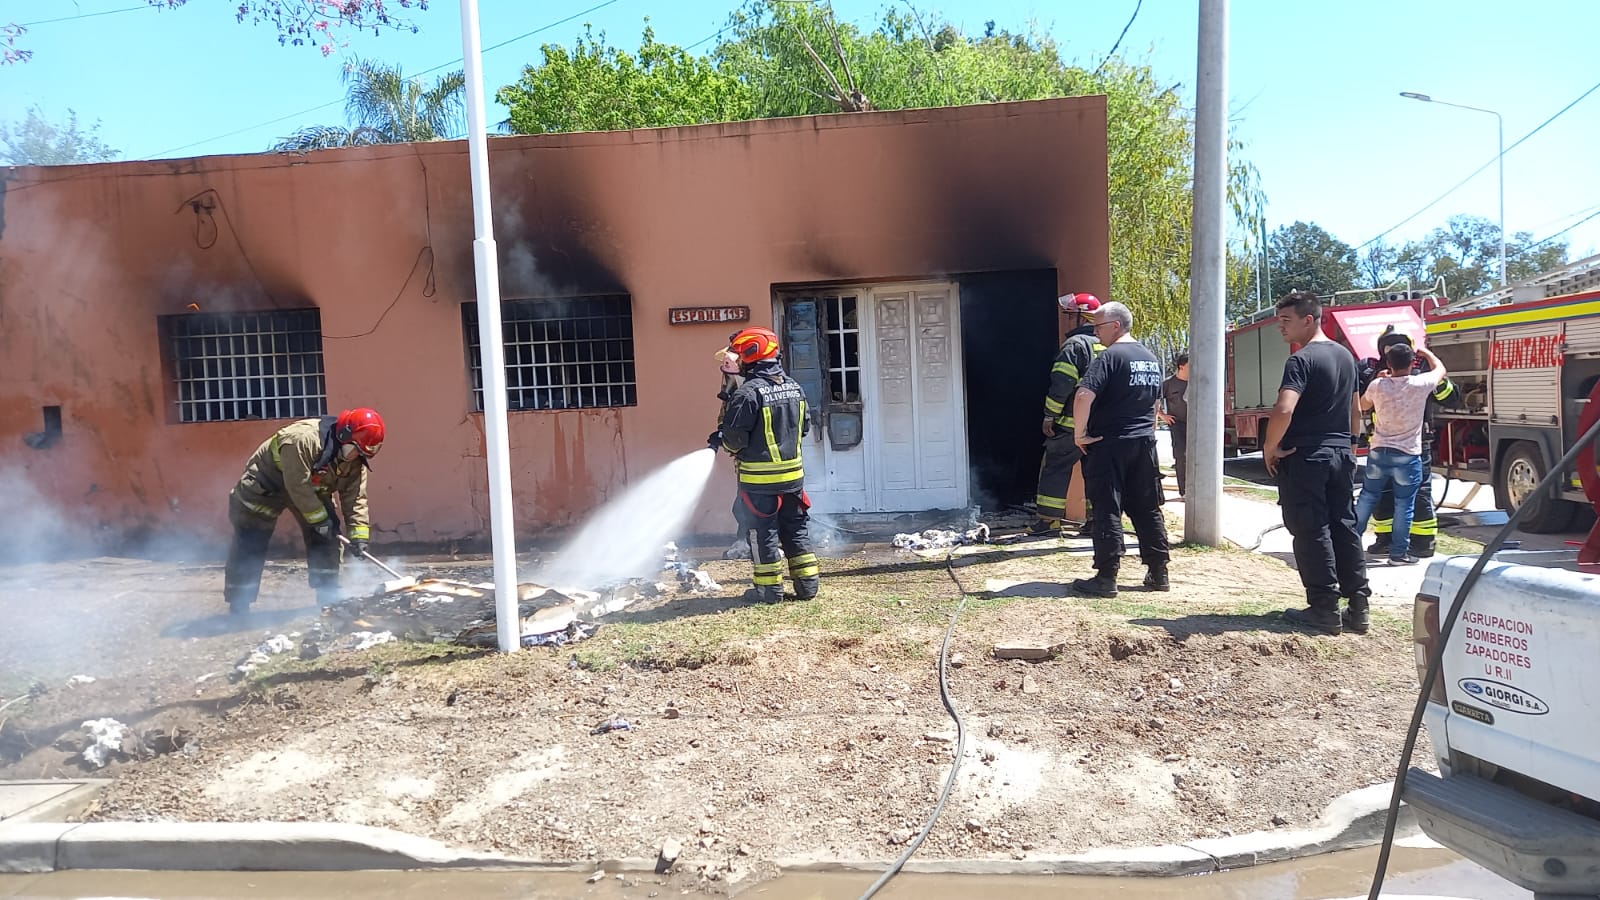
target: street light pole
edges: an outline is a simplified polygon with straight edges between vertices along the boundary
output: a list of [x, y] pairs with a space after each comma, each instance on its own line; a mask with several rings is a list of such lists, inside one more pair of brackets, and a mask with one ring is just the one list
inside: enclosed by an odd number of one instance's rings
[[521, 646], [514, 524], [512, 506], [503, 340], [497, 252], [493, 229], [478, 11], [477, 0], [460, 0], [469, 163], [474, 225], [473, 255], [476, 280], [488, 487], [488, 507], [496, 599], [497, 642], [501, 652], [514, 652]]
[[1222, 513], [1222, 453], [1225, 370], [1227, 127], [1227, 80], [1229, 0], [1198, 0], [1196, 104], [1191, 266], [1190, 281], [1190, 379], [1187, 391], [1189, 416], [1187, 493], [1184, 518], [1184, 540], [1212, 547], [1223, 546]]
[[1498, 153], [1497, 157], [1499, 204], [1499, 229], [1500, 233], [1499, 252], [1500, 282], [1502, 288], [1508, 284], [1506, 264], [1506, 239], [1504, 205], [1504, 159], [1503, 118], [1499, 112], [1492, 110], [1437, 100], [1428, 95], [1414, 92], [1401, 92], [1400, 97], [1494, 115], [1497, 121], [1497, 137]]

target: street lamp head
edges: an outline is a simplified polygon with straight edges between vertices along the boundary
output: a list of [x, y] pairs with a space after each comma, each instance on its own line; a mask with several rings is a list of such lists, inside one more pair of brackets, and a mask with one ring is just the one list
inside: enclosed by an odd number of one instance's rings
[[1431, 96], [1425, 94], [1413, 92], [1400, 92], [1400, 96], [1411, 99], [1427, 102], [1432, 102]]

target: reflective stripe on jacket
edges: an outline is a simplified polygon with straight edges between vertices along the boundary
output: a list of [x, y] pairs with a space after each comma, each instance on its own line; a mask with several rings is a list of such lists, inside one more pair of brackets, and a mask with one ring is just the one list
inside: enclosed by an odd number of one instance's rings
[[800, 445], [801, 438], [808, 433], [805, 395], [800, 385], [786, 376], [775, 360], [755, 365], [725, 407], [721, 428], [724, 448], [735, 455], [738, 478], [741, 490], [764, 494], [783, 493], [801, 489], [804, 479]]
[[1051, 370], [1049, 387], [1044, 403], [1044, 417], [1053, 419], [1056, 424], [1071, 430], [1074, 426], [1072, 415], [1072, 402], [1079, 382], [1093, 360], [1105, 347], [1094, 337], [1092, 325], [1087, 325], [1071, 331], [1054, 358]]
[[334, 416], [300, 420], [283, 427], [261, 444], [249, 458], [235, 491], [246, 508], [266, 518], [274, 518], [291, 505], [308, 524], [316, 525], [328, 519], [327, 503], [335, 493], [339, 495], [339, 506], [345, 521], [345, 534], [352, 540], [369, 540], [370, 534], [367, 501], [367, 467], [363, 459], [345, 461], [334, 459], [332, 433]]

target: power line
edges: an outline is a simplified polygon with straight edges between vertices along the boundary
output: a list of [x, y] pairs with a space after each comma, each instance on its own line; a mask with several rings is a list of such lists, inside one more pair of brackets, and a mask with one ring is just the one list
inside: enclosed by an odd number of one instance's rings
[[[171, 153], [196, 147], [308, 114], [344, 102], [341, 98], [267, 121], [261, 122], [225, 133], [182, 145], [165, 149], [152, 154], [148, 158], [159, 158]], [[618, 0], [603, 0], [603, 2], [564, 18], [484, 48], [480, 52], [487, 53], [569, 22], [573, 20], [618, 2]], [[410, 77], [419, 77], [452, 67], [464, 61], [462, 57], [415, 73]]]
[[1572, 224], [1539, 241], [1533, 243], [1513, 254], [1512, 258], [1522, 256], [1551, 241], [1600, 216], [1600, 211], [1596, 211]]
[[1474, 171], [1405, 219], [1355, 248], [1358, 251], [1380, 240], [1384, 237], [1407, 224], [1437, 204], [1502, 158], [1506, 154], [1529, 139], [1597, 90], [1600, 90], [1600, 83], [1596, 83], [1560, 110]]
[[149, 5], [144, 5], [97, 12], [80, 14], [69, 16], [23, 23], [19, 23], [18, 27], [27, 28], [40, 25], [71, 21], [140, 10], [156, 8]]

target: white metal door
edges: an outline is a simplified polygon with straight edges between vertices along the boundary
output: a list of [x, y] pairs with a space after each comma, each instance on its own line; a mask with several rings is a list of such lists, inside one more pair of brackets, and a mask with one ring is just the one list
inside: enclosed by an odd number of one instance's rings
[[823, 336], [826, 344], [829, 415], [858, 410], [862, 426], [860, 443], [838, 448], [824, 428], [821, 441], [806, 442], [807, 487], [820, 512], [896, 512], [965, 507], [969, 501], [965, 412], [959, 325], [959, 297], [951, 282], [882, 286], [855, 291], [841, 291], [821, 296]]

